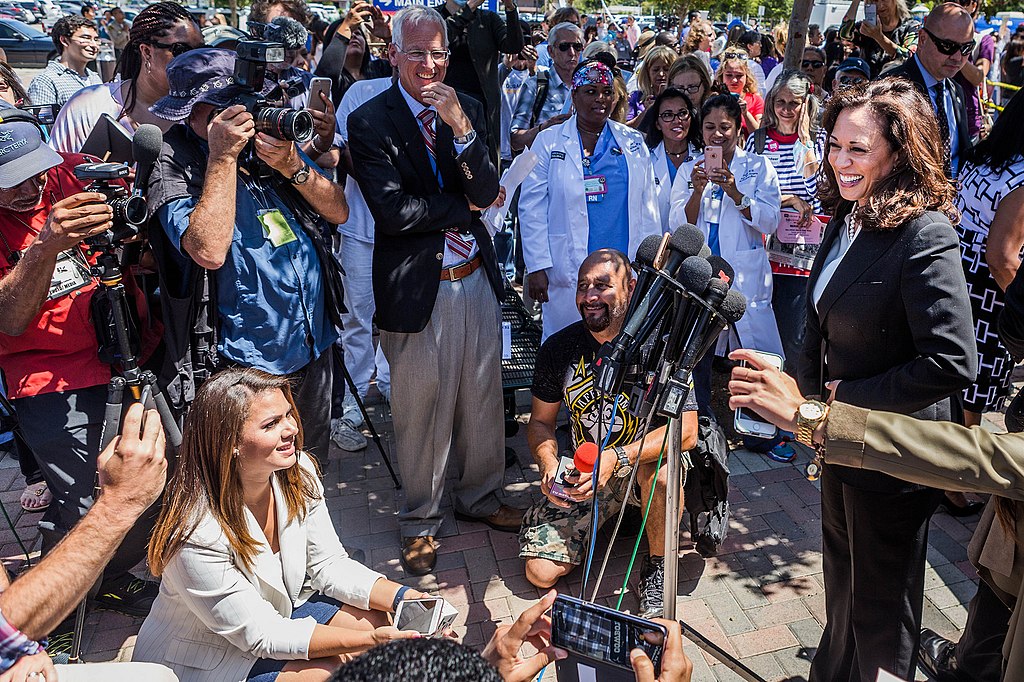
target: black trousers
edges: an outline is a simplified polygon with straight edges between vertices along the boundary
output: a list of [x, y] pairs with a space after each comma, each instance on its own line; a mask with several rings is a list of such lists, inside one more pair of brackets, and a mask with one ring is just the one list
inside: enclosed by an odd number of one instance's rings
[[939, 501], [941, 493], [930, 488], [894, 493], [871, 492], [845, 484], [837, 478], [834, 468], [826, 465], [821, 479], [824, 577], [827, 623], [810, 670], [810, 682], [836, 682], [840, 680], [874, 682], [879, 667], [903, 679], [914, 679], [921, 623], [928, 522]]
[[955, 648], [957, 679], [963, 682], [999, 682], [1002, 677], [1003, 658], [1002, 647], [1007, 634], [1011, 609], [1006, 606], [984, 580], [980, 580], [976, 594], [969, 604], [968, 615], [963, 634]]

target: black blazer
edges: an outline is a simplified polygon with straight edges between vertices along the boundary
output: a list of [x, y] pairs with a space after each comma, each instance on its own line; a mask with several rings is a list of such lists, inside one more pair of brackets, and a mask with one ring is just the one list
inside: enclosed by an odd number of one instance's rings
[[[965, 95], [961, 86], [950, 78], [945, 81], [951, 89], [958, 142], [958, 153], [961, 167], [966, 154], [973, 145], [969, 134], [968, 117], [965, 100]], [[915, 58], [911, 57], [905, 60], [903, 64], [885, 73], [883, 77], [902, 77], [911, 81], [922, 94], [931, 102], [921, 71]]]
[[[976, 377], [978, 362], [972, 312], [960, 259], [959, 238], [946, 217], [939, 212], [927, 212], [894, 231], [863, 231], [855, 240], [823, 292], [818, 306], [814, 305], [813, 292], [831, 248], [846, 227], [844, 220], [852, 205], [845, 203], [828, 225], [809, 278], [806, 334], [798, 368], [798, 384], [805, 395], [826, 395], [825, 382], [841, 379], [835, 399], [861, 407], [901, 413], [929, 420], [950, 420], [959, 395]], [[878, 492], [892, 492], [913, 486], [879, 473], [836, 466], [837, 477], [847, 483]]]
[[499, 192], [498, 173], [487, 151], [485, 117], [481, 104], [468, 96], [458, 95], [462, 107], [478, 135], [456, 158], [452, 129], [437, 117], [437, 165], [443, 181], [443, 190], [437, 181], [417, 122], [396, 84], [358, 108], [349, 116], [349, 142], [354, 174], [375, 222], [372, 278], [378, 327], [386, 331], [412, 333], [422, 331], [431, 317], [439, 285], [444, 246], [443, 230], [454, 229], [471, 232], [477, 241], [484, 268], [499, 300], [504, 289], [491, 237], [478, 214], [470, 211], [468, 201], [480, 207], [492, 204]]

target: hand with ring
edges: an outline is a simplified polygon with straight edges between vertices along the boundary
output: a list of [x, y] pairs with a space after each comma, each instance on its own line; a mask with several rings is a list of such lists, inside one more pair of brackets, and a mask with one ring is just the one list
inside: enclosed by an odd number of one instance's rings
[[0, 675], [0, 682], [57, 682], [57, 673], [49, 656], [45, 651], [41, 651], [32, 655], [20, 657], [14, 664]]

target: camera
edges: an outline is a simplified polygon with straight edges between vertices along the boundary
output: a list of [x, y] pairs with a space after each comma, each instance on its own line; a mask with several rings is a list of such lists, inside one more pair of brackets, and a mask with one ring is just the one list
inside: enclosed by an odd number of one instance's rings
[[298, 142], [306, 142], [312, 138], [314, 133], [314, 120], [308, 111], [274, 106], [267, 98], [260, 94], [264, 86], [267, 64], [283, 62], [285, 58], [285, 47], [278, 43], [250, 40], [239, 42], [236, 48], [236, 58], [234, 70], [234, 79], [236, 84], [244, 87], [247, 91], [237, 96], [230, 104], [243, 104], [253, 117], [256, 130], [280, 139]]
[[98, 246], [123, 240], [138, 233], [138, 229], [147, 219], [147, 205], [144, 197], [132, 195], [124, 186], [112, 184], [112, 180], [125, 179], [130, 173], [128, 165], [121, 163], [86, 163], [75, 166], [74, 173], [79, 180], [91, 182], [84, 191], [98, 192], [104, 195], [113, 212], [114, 229], [86, 239], [87, 244]]

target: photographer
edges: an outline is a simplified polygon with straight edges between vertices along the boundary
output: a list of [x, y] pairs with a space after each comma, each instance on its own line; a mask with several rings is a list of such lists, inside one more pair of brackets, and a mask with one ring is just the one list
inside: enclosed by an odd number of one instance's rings
[[[54, 499], [41, 520], [44, 554], [72, 529], [91, 504], [110, 367], [99, 360], [97, 335], [92, 318], [92, 300], [98, 284], [89, 269], [97, 261], [82, 241], [114, 227], [113, 214], [102, 193], [83, 191], [83, 183], [74, 176], [74, 167], [91, 159], [78, 154], [57, 154], [43, 143], [38, 123], [30, 115], [18, 112], [0, 119], [0, 192], [0, 336], [0, 359], [24, 438], [33, 451]], [[134, 615], [146, 615], [156, 595], [156, 584], [136, 580], [128, 571], [144, 557], [148, 526], [141, 523], [123, 544], [106, 570], [98, 601], [105, 606]], [[145, 360], [159, 340], [160, 331], [150, 326], [145, 300], [129, 277], [125, 279], [128, 298], [134, 301], [142, 335], [141, 360]]]
[[98, 464], [102, 493], [87, 513], [60, 545], [35, 566], [9, 584], [6, 572], [0, 568], [0, 669], [0, 680], [28, 680], [32, 682], [85, 682], [93, 680], [108, 682], [127, 682], [143, 679], [149, 682], [170, 682], [178, 679], [166, 667], [148, 663], [106, 663], [55, 667], [39, 641], [73, 610], [83, 598], [138, 518], [160, 497], [165, 482], [167, 467], [164, 437], [157, 411], [145, 412], [141, 404], [135, 404], [127, 411], [121, 436], [110, 443], [99, 457]]
[[[235, 53], [206, 47], [172, 59], [167, 72], [170, 95], [157, 101], [152, 110], [159, 117], [184, 123], [172, 127], [164, 137], [164, 147], [149, 184], [150, 208], [158, 218], [183, 272], [200, 267], [210, 271], [217, 311], [217, 350], [222, 364], [252, 366], [277, 375], [294, 375], [297, 402], [304, 416], [306, 440], [314, 454], [326, 458], [330, 438], [331, 346], [337, 337], [329, 307], [336, 304], [328, 254], [321, 241], [322, 221], [342, 223], [349, 213], [342, 187], [328, 180], [294, 142], [257, 132], [253, 114], [235, 100], [254, 94], [234, 81]], [[152, 228], [149, 235], [157, 250], [163, 234]], [[181, 320], [169, 320], [169, 326], [189, 323]]]

